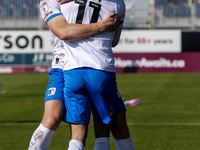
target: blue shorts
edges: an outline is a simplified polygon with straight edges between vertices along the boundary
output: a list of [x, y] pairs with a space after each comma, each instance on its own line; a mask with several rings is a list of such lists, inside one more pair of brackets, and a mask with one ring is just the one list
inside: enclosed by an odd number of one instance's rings
[[93, 69], [89, 68], [79, 68], [76, 69], [64, 71], [64, 78], [65, 82], [64, 93], [66, 112], [66, 116], [65, 120], [70, 123], [83, 124], [89, 124], [90, 121], [91, 109], [93, 114], [94, 120], [107, 124], [112, 123], [112, 119], [115, 114], [122, 111], [126, 111], [126, 109], [122, 99], [117, 89], [117, 85], [116, 80], [115, 73], [111, 72], [106, 72]]
[[50, 100], [58, 100], [64, 103], [64, 99], [63, 90], [64, 84], [63, 71], [62, 69], [54, 68], [50, 70], [49, 75], [49, 81], [45, 94], [45, 102], [49, 101]]

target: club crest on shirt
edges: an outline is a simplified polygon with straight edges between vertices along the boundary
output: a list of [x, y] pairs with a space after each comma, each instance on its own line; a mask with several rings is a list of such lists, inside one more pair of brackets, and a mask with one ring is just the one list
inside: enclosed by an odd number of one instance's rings
[[49, 88], [48, 92], [48, 96], [50, 96], [55, 95], [56, 89], [55, 87], [51, 87], [53, 88]]

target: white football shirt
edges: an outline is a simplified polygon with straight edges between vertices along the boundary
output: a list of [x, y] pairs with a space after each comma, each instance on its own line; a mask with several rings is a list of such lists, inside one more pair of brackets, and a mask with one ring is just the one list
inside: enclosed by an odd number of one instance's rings
[[[41, 0], [40, 5], [41, 14], [46, 23], [51, 19], [59, 15], [63, 15], [68, 23], [75, 23], [86, 24], [103, 21], [107, 15], [108, 15], [112, 12], [116, 12], [118, 17], [120, 17], [123, 21], [125, 14], [125, 5], [123, 0], [77, 0], [61, 5], [55, 0]], [[67, 58], [66, 63], [63, 70], [68, 70], [76, 68], [85, 67], [90, 67], [95, 69], [107, 71], [111, 72], [115, 72], [114, 60], [113, 55], [112, 47], [112, 43], [115, 33], [116, 32], [103, 32], [103, 33], [93, 36], [86, 38], [82, 40], [70, 42], [71, 41], [65, 41], [64, 48], [66, 52]]]
[[64, 41], [63, 41], [58, 38], [52, 33], [53, 39], [54, 48], [53, 51], [53, 55], [52, 68], [55, 68], [64, 69], [64, 65], [65, 65], [67, 59], [65, 58], [67, 57], [66, 52], [64, 48]]

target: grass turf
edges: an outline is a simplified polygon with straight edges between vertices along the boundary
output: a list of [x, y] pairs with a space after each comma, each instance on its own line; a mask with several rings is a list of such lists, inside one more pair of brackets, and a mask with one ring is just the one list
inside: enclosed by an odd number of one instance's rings
[[[136, 150], [178, 150], [176, 149], [186, 150], [190, 149], [194, 150], [198, 150], [200, 146], [199, 140], [200, 136], [200, 107], [199, 103], [200, 93], [200, 73], [147, 73], [131, 74], [117, 74], [117, 79], [119, 91], [125, 99], [140, 98], [142, 102], [140, 105], [133, 107], [127, 107], [127, 120], [134, 145]], [[39, 124], [43, 114], [44, 105], [43, 104], [44, 94], [48, 80], [48, 74], [18, 74], [16, 75], [0, 75], [0, 81], [3, 86], [0, 96], [0, 150], [18, 150], [27, 149], [31, 136], [33, 132]], [[69, 128], [67, 124], [62, 123], [54, 135], [51, 143], [50, 150], [57, 150], [66, 149], [69, 139]], [[94, 140], [93, 127], [92, 122], [90, 123], [86, 146], [85, 150], [92, 150], [94, 146]], [[111, 150], [115, 150], [115, 143], [113, 138], [111, 136]]]

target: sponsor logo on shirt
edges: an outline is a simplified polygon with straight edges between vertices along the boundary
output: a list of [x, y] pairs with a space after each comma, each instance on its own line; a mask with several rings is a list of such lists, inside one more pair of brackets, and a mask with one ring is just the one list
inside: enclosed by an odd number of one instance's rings
[[41, 9], [44, 14], [46, 14], [48, 11], [49, 10], [47, 5], [46, 1], [41, 4]]

